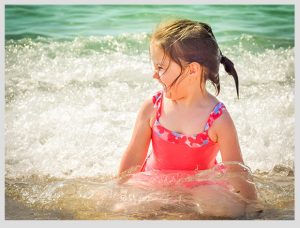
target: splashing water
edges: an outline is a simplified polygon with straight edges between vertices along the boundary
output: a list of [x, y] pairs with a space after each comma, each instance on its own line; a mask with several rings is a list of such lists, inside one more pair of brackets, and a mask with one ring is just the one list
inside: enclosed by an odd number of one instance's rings
[[[71, 32], [77, 30], [66, 30], [67, 38], [47, 36], [48, 28], [37, 27], [43, 37], [24, 31], [19, 34], [9, 26], [5, 44], [5, 169], [6, 219], [198, 219], [294, 219], [294, 98], [294, 87], [295, 81], [292, 25], [288, 23], [276, 23], [285, 17], [270, 17], [270, 22], [278, 21], [265, 31], [243, 30], [241, 24], [238, 31], [231, 30], [228, 36], [222, 29], [222, 23], [215, 22], [222, 52], [234, 62], [240, 81], [240, 100], [235, 99], [235, 88], [233, 80], [225, 74], [224, 69], [220, 67], [221, 92], [218, 99], [224, 102], [235, 123], [239, 137], [240, 144], [246, 166], [239, 164], [221, 163], [209, 170], [196, 173], [154, 171], [136, 174], [130, 173], [121, 178], [115, 177], [121, 156], [129, 141], [137, 111], [143, 101], [160, 89], [159, 84], [152, 80], [148, 49], [148, 33], [131, 28], [132, 33], [125, 32], [107, 35], [103, 34], [72, 37]], [[257, 201], [250, 201], [241, 196], [230, 184], [230, 178], [242, 178], [256, 187], [258, 196]], [[221, 167], [239, 167], [241, 171], [237, 174], [222, 172]], [[285, 24], [288, 34], [277, 38], [278, 31], [277, 24]], [[270, 16], [271, 11], [261, 9], [256, 12]], [[178, 12], [190, 12], [194, 6], [185, 11], [180, 8]], [[204, 13], [203, 18], [216, 18]], [[208, 89], [214, 94], [213, 88], [208, 83]], [[226, 8], [232, 12], [231, 17], [234, 17], [234, 10]], [[213, 12], [220, 10], [217, 5]], [[151, 14], [146, 18], [155, 18]], [[253, 14], [252, 10], [245, 17]], [[29, 12], [16, 8], [24, 13]]]
[[[6, 181], [7, 194], [12, 195], [29, 207], [37, 209], [41, 219], [46, 215], [53, 219], [254, 219], [267, 218], [276, 211], [279, 219], [291, 219], [291, 211], [286, 210], [287, 204], [292, 210], [293, 191], [289, 190], [293, 177], [286, 176], [278, 177], [276, 182], [267, 180], [274, 177], [267, 176], [259, 176], [251, 174], [249, 168], [238, 163], [220, 163], [211, 169], [203, 171], [193, 172], [155, 171], [140, 173], [129, 173], [120, 178], [109, 176], [103, 177], [67, 179], [48, 178], [36, 176], [32, 176], [25, 179]], [[230, 183], [230, 179], [237, 177], [257, 186], [258, 200], [249, 200], [240, 195]], [[231, 167], [239, 167], [241, 171], [236, 173], [228, 172]], [[276, 200], [273, 194], [277, 195]]]

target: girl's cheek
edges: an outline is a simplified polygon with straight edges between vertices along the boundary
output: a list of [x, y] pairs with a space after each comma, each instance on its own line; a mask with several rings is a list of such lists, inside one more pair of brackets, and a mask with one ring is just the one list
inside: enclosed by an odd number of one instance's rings
[[165, 76], [163, 74], [159, 79], [159, 81], [165, 84], [166, 84]]
[[172, 81], [173, 82], [171, 78], [166, 76], [165, 74], [160, 77], [160, 81], [166, 85], [167, 86], [171, 85]]

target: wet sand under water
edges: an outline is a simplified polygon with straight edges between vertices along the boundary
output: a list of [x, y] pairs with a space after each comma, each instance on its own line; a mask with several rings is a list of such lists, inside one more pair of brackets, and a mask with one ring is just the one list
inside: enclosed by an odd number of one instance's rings
[[[58, 210], [48, 210], [42, 209], [32, 208], [26, 205], [22, 202], [11, 197], [5, 194], [5, 220], [156, 220], [160, 219], [167, 220], [248, 220], [250, 219], [245, 217], [232, 219], [232, 218], [211, 218], [200, 217], [195, 213], [188, 214], [183, 216], [173, 215], [169, 215], [162, 218], [158, 214], [147, 215], [143, 218], [134, 218], [127, 216], [115, 214], [116, 215], [104, 213], [77, 214], [65, 212]], [[286, 207], [291, 209], [280, 210], [273, 208], [266, 208], [263, 210], [258, 210], [257, 215], [250, 220], [294, 220], [294, 209], [292, 209], [294, 206], [292, 201]]]
[[[293, 172], [286, 172], [277, 169], [269, 173], [257, 173], [253, 175], [259, 199], [245, 206], [240, 197], [236, 198], [236, 194], [217, 185], [197, 187], [196, 191], [187, 191], [173, 186], [169, 188], [165, 186], [158, 191], [153, 184], [149, 185], [148, 181], [139, 183], [135, 178], [133, 183], [127, 182], [120, 187], [117, 179], [110, 177], [67, 179], [60, 179], [34, 176], [29, 178], [15, 179], [6, 178], [5, 191], [5, 220], [12, 220], [291, 220], [295, 219], [294, 210], [295, 206], [294, 195], [294, 177]], [[218, 215], [228, 217], [216, 217], [218, 210], [225, 211]], [[227, 210], [234, 205], [233, 210]], [[174, 177], [165, 175], [160, 177]], [[204, 172], [200, 174], [204, 177]]]
[[10, 197], [7, 195], [5, 195], [5, 219], [8, 220], [48, 220], [69, 219], [73, 219], [73, 216], [71, 215], [68, 216], [64, 215], [58, 211], [51, 211], [39, 210], [33, 209], [27, 206], [23, 203]]
[[[5, 198], [5, 219], [8, 220], [63, 220], [84, 219], [86, 218], [75, 217], [71, 214], [63, 214], [63, 213], [59, 211], [49, 210], [42, 210], [32, 209], [21, 202], [17, 200], [15, 200], [10, 197], [6, 195]], [[107, 214], [100, 215], [102, 214], [99, 214], [93, 218], [89, 218], [89, 219], [102, 220], [108, 220], [131, 219], [127, 217], [117, 216], [115, 216], [115, 218], [111, 215], [109, 218]], [[183, 219], [181, 218], [177, 218], [173, 217], [175, 218], [168, 218], [171, 219]], [[155, 215], [152, 215], [154, 220]], [[150, 219], [151, 221], [151, 218], [147, 218]]]

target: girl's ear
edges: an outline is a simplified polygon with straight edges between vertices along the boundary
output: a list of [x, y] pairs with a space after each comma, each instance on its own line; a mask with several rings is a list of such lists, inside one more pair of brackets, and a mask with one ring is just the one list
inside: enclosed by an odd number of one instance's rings
[[193, 62], [189, 64], [189, 74], [192, 76], [196, 76], [200, 74], [201, 74], [202, 70], [202, 66], [198, 63], [197, 62]]

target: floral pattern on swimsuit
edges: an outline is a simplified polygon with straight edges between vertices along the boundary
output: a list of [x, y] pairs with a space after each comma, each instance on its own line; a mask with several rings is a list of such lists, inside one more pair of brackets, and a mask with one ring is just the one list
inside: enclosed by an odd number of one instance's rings
[[171, 143], [180, 144], [185, 144], [190, 147], [194, 148], [197, 147], [201, 147], [207, 144], [211, 141], [212, 142], [208, 135], [208, 130], [211, 126], [215, 120], [221, 116], [224, 109], [225, 110], [226, 109], [225, 105], [221, 102], [218, 103], [210, 114], [207, 121], [203, 132], [196, 134], [191, 135], [187, 135], [173, 131], [170, 130], [162, 126], [159, 121], [159, 118], [161, 114], [162, 92], [158, 92], [153, 96], [152, 100], [154, 104], [154, 106], [157, 110], [156, 117], [156, 119], [153, 126], [153, 132], [157, 134], [160, 138]]

